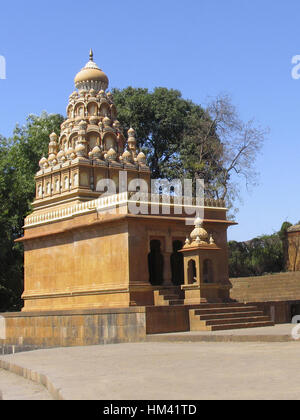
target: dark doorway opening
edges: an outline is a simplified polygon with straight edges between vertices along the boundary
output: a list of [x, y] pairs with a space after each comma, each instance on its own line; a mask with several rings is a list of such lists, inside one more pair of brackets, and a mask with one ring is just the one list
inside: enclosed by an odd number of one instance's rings
[[179, 240], [174, 240], [173, 243], [173, 252], [170, 257], [170, 261], [172, 278], [172, 283], [175, 285], [180, 285], [184, 283], [184, 270], [183, 257], [182, 253], [178, 252], [183, 246], [183, 242]]
[[196, 264], [194, 260], [190, 260], [188, 263], [188, 283], [191, 284], [195, 283], [197, 281]]
[[161, 244], [160, 240], [151, 240], [150, 243], [150, 252], [148, 255], [149, 280], [152, 285], [162, 285], [163, 283], [163, 273], [164, 263], [163, 256], [161, 252]]
[[[299, 303], [297, 304], [293, 304], [290, 306], [291, 322], [294, 316], [299, 316], [300, 318], [300, 305]], [[296, 322], [299, 323], [299, 321]]]
[[211, 260], [209, 259], [205, 259], [203, 265], [203, 282], [206, 283], [213, 283], [213, 265]]

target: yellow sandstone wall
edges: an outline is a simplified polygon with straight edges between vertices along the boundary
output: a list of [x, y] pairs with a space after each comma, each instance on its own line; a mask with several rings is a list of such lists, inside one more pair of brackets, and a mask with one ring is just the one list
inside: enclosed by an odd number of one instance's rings
[[[98, 214], [94, 211], [86, 215], [73, 216], [66, 220], [41, 225], [25, 229], [25, 234], [23, 239], [25, 252], [25, 290], [23, 296], [25, 304], [23, 311], [62, 310], [88, 308], [127, 307], [131, 305], [153, 305], [153, 287], [149, 282], [148, 258], [150, 239], [161, 239], [161, 250], [164, 260], [164, 286], [172, 286], [170, 257], [172, 253], [172, 242], [179, 239], [184, 241], [194, 226], [186, 225], [184, 217], [164, 216], [149, 216], [125, 214]], [[225, 221], [226, 213], [221, 212], [206, 213], [204, 225], [208, 232], [213, 233], [216, 243], [221, 249], [218, 253], [218, 266], [216, 271], [219, 275], [215, 282], [228, 283], [227, 245], [227, 228], [230, 223]]]
[[146, 333], [146, 327], [145, 308], [125, 308], [103, 309], [46, 312], [16, 313], [4, 313], [0, 314], [5, 319], [6, 327], [6, 339], [0, 339], [0, 348], [11, 345], [15, 345], [20, 347], [31, 346], [45, 347], [60, 346], [77, 346], [139, 341], [144, 340]]
[[292, 230], [292, 232], [288, 232], [288, 265], [287, 269], [290, 271], [300, 271], [300, 232], [298, 231], [293, 232]]
[[293, 301], [300, 300], [300, 272], [287, 272], [283, 273], [254, 277], [231, 278], [230, 281], [232, 285], [230, 296], [232, 299], [243, 302], [253, 302], [276, 301]]
[[128, 289], [129, 277], [128, 252], [128, 234], [126, 221], [106, 225], [96, 224], [91, 226], [87, 225], [82, 229], [72, 229], [48, 236], [43, 236], [25, 241], [25, 291], [23, 295], [25, 302], [24, 311], [31, 310], [52, 310], [66, 309], [129, 306], [129, 293]]

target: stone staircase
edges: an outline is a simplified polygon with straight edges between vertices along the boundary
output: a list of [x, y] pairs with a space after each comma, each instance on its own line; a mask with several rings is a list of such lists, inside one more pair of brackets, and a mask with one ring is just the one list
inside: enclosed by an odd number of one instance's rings
[[197, 308], [193, 309], [189, 309], [190, 327], [190, 331], [210, 331], [236, 329], [260, 327], [273, 326], [274, 324], [269, 317], [264, 315], [256, 306], [239, 303], [226, 303], [222, 304], [202, 304]]
[[[230, 302], [228, 303], [205, 303], [197, 305], [186, 305], [186, 309], [189, 314], [190, 331], [211, 331], [260, 327], [273, 326], [274, 322], [253, 304], [248, 304], [236, 302]], [[154, 291], [155, 306], [175, 306], [173, 307], [184, 306], [184, 292], [178, 287], [169, 287]]]
[[231, 299], [241, 302], [251, 302], [274, 301], [279, 301], [300, 300], [300, 272], [288, 272], [286, 273], [282, 273], [257, 277], [236, 278], [230, 279], [232, 286], [230, 293]]
[[155, 305], [158, 306], [165, 306], [180, 305], [184, 304], [184, 293], [181, 289], [179, 285], [179, 287], [173, 286], [175, 287], [171, 287], [158, 290], [154, 291], [154, 297]]

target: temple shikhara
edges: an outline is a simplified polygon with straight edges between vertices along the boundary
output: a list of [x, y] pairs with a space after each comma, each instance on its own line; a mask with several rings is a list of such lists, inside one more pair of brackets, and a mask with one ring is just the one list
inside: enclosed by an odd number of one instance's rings
[[[128, 139], [124, 134], [117, 118], [117, 112], [111, 92], [105, 93], [108, 86], [108, 79], [104, 72], [93, 62], [93, 54], [91, 50], [90, 60], [82, 70], [75, 76], [75, 85], [78, 90], [73, 92], [70, 96], [67, 108], [67, 120], [62, 124], [59, 138], [55, 133], [50, 134], [49, 151], [48, 157], [42, 157], [39, 163], [41, 169], [36, 176], [36, 199], [34, 203], [35, 215], [46, 208], [53, 210], [58, 208], [88, 201], [99, 197], [99, 193], [104, 188], [102, 180], [107, 179], [113, 180], [116, 187], [115, 193], [119, 193], [119, 171], [127, 171], [129, 183], [132, 179], [140, 178], [149, 183], [150, 177], [150, 171], [146, 163], [146, 158], [143, 152], [138, 152], [136, 146], [135, 132], [132, 127], [128, 132]], [[123, 191], [127, 191], [126, 184]]]
[[[19, 341], [41, 345], [75, 345], [138, 339], [150, 332], [185, 331], [191, 329], [212, 329], [272, 325], [271, 320], [255, 307], [232, 301], [229, 296], [231, 285], [228, 275], [227, 228], [234, 223], [227, 220], [225, 203], [221, 200], [205, 199], [201, 205], [194, 199], [184, 205], [171, 196], [168, 204], [160, 194], [155, 201], [150, 193], [150, 172], [145, 154], [138, 149], [134, 126], [125, 134], [120, 123], [112, 94], [108, 90], [108, 76], [95, 64], [91, 50], [89, 61], [75, 77], [75, 91], [70, 95], [67, 107], [67, 118], [62, 124], [60, 133], [50, 133], [48, 156], [41, 157], [40, 168], [35, 177], [36, 193], [32, 212], [25, 220], [23, 237], [19, 239], [24, 245], [24, 307], [21, 313], [6, 317], [8, 336], [11, 342]], [[149, 193], [142, 194], [142, 201], [134, 194], [147, 185]], [[214, 322], [209, 322], [212, 313], [223, 315], [213, 317]], [[132, 190], [132, 182], [139, 187]]]

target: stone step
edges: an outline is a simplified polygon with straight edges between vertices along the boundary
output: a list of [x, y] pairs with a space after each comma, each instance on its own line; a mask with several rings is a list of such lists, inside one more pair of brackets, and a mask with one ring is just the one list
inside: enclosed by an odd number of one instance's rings
[[275, 290], [273, 291], [266, 290], [266, 291], [261, 290], [257, 291], [245, 290], [245, 291], [237, 293], [237, 292], [231, 294], [231, 298], [235, 298], [237, 296], [251, 295], [254, 296], [258, 295], [265, 296], [269, 296], [267, 295], [274, 296], [287, 296], [285, 295], [292, 296], [300, 296], [300, 292], [299, 290], [297, 291], [286, 290], [281, 292]]
[[225, 313], [221, 313], [215, 314], [217, 313], [206, 315], [198, 315], [199, 319], [202, 320], [225, 319], [226, 318], [239, 318], [243, 316], [245, 317], [250, 316], [264, 316], [263, 312], [261, 311], [254, 311], [248, 312], [250, 311], [246, 312], [235, 312]]
[[236, 329], [250, 328], [261, 327], [274, 326], [274, 323], [271, 321], [262, 321], [260, 322], [253, 322], [245, 323], [245, 322], [238, 324], [227, 324], [223, 325], [207, 326], [207, 329], [211, 331], [223, 330]]
[[169, 294], [167, 295], [160, 295], [166, 300], [175, 300], [180, 299], [179, 295], [173, 294], [174, 295]]
[[231, 298], [235, 298], [238, 296], [247, 296], [245, 295], [252, 296], [300, 296], [300, 292], [298, 292], [286, 291], [281, 293], [275, 292], [272, 293], [268, 291], [269, 292], [258, 291], [260, 292], [252, 292], [248, 290], [249, 291], [245, 291], [245, 293], [235, 293], [231, 294]]
[[250, 304], [246, 304], [239, 302], [228, 302], [226, 303], [203, 303], [199, 304], [199, 309], [213, 308], [217, 308], [238, 307], [242, 307], [247, 309], [250, 306], [254, 306]]
[[231, 296], [235, 295], [250, 294], [261, 294], [268, 295], [266, 294], [273, 295], [284, 295], [289, 294], [287, 295], [293, 294], [298, 295], [300, 294], [300, 290], [292, 290], [288, 289], [280, 290], [272, 289], [274, 290], [265, 289], [267, 290], [260, 289], [254, 290], [250, 289], [246, 289], [238, 292], [237, 291], [233, 291], [231, 294]]
[[299, 281], [295, 282], [275, 282], [263, 283], [259, 282], [243, 283], [234, 283], [233, 286], [234, 289], [237, 288], [259, 287], [268, 287], [272, 286], [281, 287], [291, 286], [295, 287], [299, 287], [300, 283]]
[[239, 306], [233, 306], [221, 307], [203, 308], [195, 309], [195, 315], [202, 315], [217, 314], [235, 312], [244, 312], [246, 308], [248, 312], [249, 311], [257, 311], [257, 307], [255, 306], [248, 306], [239, 304]]
[[249, 317], [231, 318], [219, 319], [215, 319], [204, 321], [207, 326], [211, 326], [226, 325], [236, 324], [258, 322], [267, 322], [271, 319], [267, 316], [252, 316], [254, 317]]
[[183, 291], [179, 288], [181, 287], [177, 287], [173, 286], [175, 287], [171, 287], [160, 289], [159, 290], [159, 294], [175, 294], [180, 293]]
[[289, 285], [284, 287], [278, 287], [274, 285], [273, 286], [265, 287], [261, 287], [257, 286], [253, 287], [243, 287], [231, 289], [231, 293], [237, 293], [249, 291], [253, 292], [254, 291], [260, 291], [277, 293], [280, 292], [280, 293], [286, 291], [290, 292], [295, 292], [299, 293], [300, 289], [297, 285], [297, 287]]
[[178, 299], [174, 300], [169, 300], [169, 305], [183, 305], [184, 303], [184, 299]]
[[298, 294], [300, 293], [300, 289], [294, 289], [290, 288], [280, 289], [273, 287], [275, 288], [269, 289], [271, 288], [261, 289], [254, 289], [248, 288], [237, 290], [236, 289], [232, 291], [231, 295], [235, 294], [248, 293], [264, 293], [278, 294], [293, 293]]
[[232, 291], [242, 291], [246, 290], [257, 291], [261, 291], [261, 290], [274, 292], [283, 291], [300, 291], [300, 287], [298, 286], [289, 285], [285, 286], [277, 286], [277, 288], [274, 284], [273, 287], [267, 286], [269, 287], [260, 286], [240, 287], [239, 288], [235, 287]]
[[276, 282], [295, 282], [299, 281], [300, 283], [300, 271], [299, 273], [298, 271], [296, 276], [295, 273], [286, 273], [279, 275], [263, 276], [243, 277], [235, 278], [231, 278], [230, 280], [233, 284], [246, 283], [254, 282], [258, 283], [259, 282], [263, 283]]
[[300, 295], [298, 299], [297, 296], [293, 295], [277, 296], [261, 296], [257, 295], [255, 296], [251, 295], [246, 296], [244, 295], [236, 298], [241, 301], [253, 302], [259, 299], [263, 301], [278, 301], [293, 300], [297, 301], [300, 300]]
[[273, 299], [276, 300], [283, 300], [286, 298], [288, 298], [288, 300], [299, 300], [300, 298], [300, 294], [298, 295], [293, 294], [289, 295], [285, 294], [286, 295], [276, 295], [256, 294], [242, 294], [240, 295], [235, 295], [233, 296], [236, 300], [241, 301], [241, 299], [247, 301], [247, 302], [251, 302], [251, 299], [260, 298], [260, 299], [263, 298], [266, 300], [270, 300], [269, 301]]
[[299, 294], [297, 298], [297, 295], [264, 295], [242, 295], [238, 296], [235, 296], [236, 299], [242, 301], [244, 300], [245, 301], [249, 302], [254, 301], [258, 299], [261, 299], [265, 301], [269, 301], [274, 300], [274, 301], [279, 300], [277, 301], [292, 300], [298, 300], [300, 299], [300, 295]]

